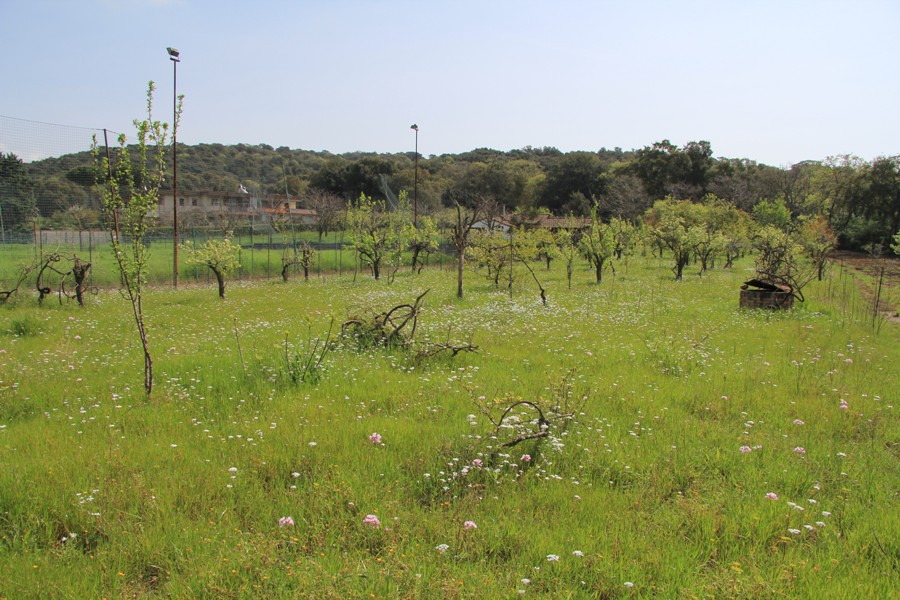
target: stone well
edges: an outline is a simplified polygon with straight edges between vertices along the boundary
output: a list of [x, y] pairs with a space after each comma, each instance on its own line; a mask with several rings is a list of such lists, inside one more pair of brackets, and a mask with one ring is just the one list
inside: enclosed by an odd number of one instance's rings
[[773, 284], [752, 279], [741, 286], [740, 297], [740, 308], [792, 309], [795, 296], [790, 286]]

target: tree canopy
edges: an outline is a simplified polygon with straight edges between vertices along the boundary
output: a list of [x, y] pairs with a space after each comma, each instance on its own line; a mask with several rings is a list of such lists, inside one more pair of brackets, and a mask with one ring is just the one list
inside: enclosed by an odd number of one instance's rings
[[[821, 161], [807, 161], [785, 168], [773, 167], [744, 158], [717, 158], [709, 141], [690, 141], [682, 146], [665, 139], [636, 150], [608, 149], [564, 152], [552, 147], [530, 147], [509, 151], [480, 148], [465, 153], [419, 157], [417, 174], [414, 152], [387, 154], [357, 152], [342, 154], [248, 144], [227, 145], [217, 144], [179, 145], [179, 190], [232, 192], [243, 186], [258, 193], [291, 196], [308, 208], [317, 208], [323, 193], [345, 205], [364, 195], [392, 206], [402, 191], [411, 192], [416, 181], [418, 214], [429, 214], [467, 199], [489, 199], [504, 211], [545, 210], [557, 215], [588, 215], [594, 206], [605, 223], [614, 217], [635, 221], [657, 201], [670, 197], [701, 202], [709, 193], [760, 219], [774, 219], [780, 225], [821, 214], [826, 217], [842, 248], [859, 249], [875, 244], [886, 250], [900, 227], [900, 156], [880, 157], [868, 162], [848, 154]], [[61, 215], [75, 205], [91, 211], [101, 208], [91, 177], [91, 156], [86, 152], [27, 163], [9, 153], [0, 159], [0, 203], [6, 231], [25, 230], [31, 227], [31, 217]]]

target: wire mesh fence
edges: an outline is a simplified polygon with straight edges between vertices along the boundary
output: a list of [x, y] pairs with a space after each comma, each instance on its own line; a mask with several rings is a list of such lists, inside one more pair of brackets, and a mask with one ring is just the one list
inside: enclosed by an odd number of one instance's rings
[[[103, 287], [119, 285], [119, 277], [108, 233], [101, 226], [101, 198], [96, 186], [95, 170], [90, 150], [96, 140], [102, 150], [107, 143], [114, 143], [120, 133], [93, 127], [81, 127], [32, 121], [0, 115], [0, 284], [14, 278], [23, 265], [40, 265], [55, 256], [62, 264], [76, 260], [91, 262], [88, 285]], [[275, 278], [302, 273], [302, 267], [292, 260], [306, 243], [314, 250], [308, 269], [310, 276], [355, 274], [364, 270], [343, 231], [334, 231], [321, 235], [308, 223], [288, 221], [280, 224], [280, 230], [258, 209], [255, 215], [243, 210], [228, 220], [228, 228], [233, 234], [232, 241], [239, 246], [240, 267], [232, 277], [239, 279]], [[173, 225], [161, 214], [156, 232], [145, 239], [151, 250], [146, 279], [151, 284], [165, 284], [173, 281], [175, 246]], [[196, 246], [224, 235], [224, 230], [200, 211], [187, 211], [179, 221], [178, 243], [189, 242]], [[209, 281], [211, 277], [208, 268], [188, 264], [182, 254], [179, 263], [179, 279], [185, 283]], [[446, 248], [433, 257], [432, 264], [444, 265]], [[286, 273], [282, 271], [285, 262], [292, 263]]]

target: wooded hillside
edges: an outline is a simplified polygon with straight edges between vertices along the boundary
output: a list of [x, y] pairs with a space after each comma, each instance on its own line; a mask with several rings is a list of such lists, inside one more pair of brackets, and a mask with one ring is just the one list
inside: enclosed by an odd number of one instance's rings
[[[665, 140], [637, 150], [605, 149], [564, 153], [553, 147], [527, 147], [506, 152], [483, 148], [464, 153], [420, 157], [417, 187], [414, 153], [383, 154], [359, 152], [342, 154], [257, 145], [196, 144], [178, 146], [178, 188], [183, 191], [235, 191], [242, 185], [253, 193], [286, 195], [302, 201], [316, 189], [350, 200], [363, 194], [376, 198], [406, 190], [412, 195], [415, 186], [419, 210], [427, 213], [462, 197], [488, 197], [509, 211], [548, 211], [554, 214], [586, 215], [595, 201], [604, 218], [638, 219], [657, 200], [668, 197], [698, 201], [711, 194], [749, 213], [762, 201], [782, 203], [793, 217], [821, 214], [827, 218], [844, 248], [859, 249], [872, 244], [886, 247], [900, 225], [900, 156], [881, 157], [869, 162], [847, 155], [795, 164], [788, 168], [773, 167], [747, 159], [715, 158], [709, 141], [688, 142], [681, 148]], [[35, 214], [44, 219], [44, 226], [71, 226], [95, 219], [98, 199], [92, 188], [95, 176], [89, 151], [25, 164], [12, 154], [3, 155], [0, 167], [0, 203], [6, 231], [31, 228]]]

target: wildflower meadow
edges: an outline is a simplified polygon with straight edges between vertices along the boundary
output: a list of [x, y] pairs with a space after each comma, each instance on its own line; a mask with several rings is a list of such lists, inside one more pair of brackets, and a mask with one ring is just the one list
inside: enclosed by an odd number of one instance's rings
[[[528, 274], [498, 286], [478, 271], [466, 271], [466, 297], [456, 299], [456, 273], [436, 267], [380, 279], [325, 273], [304, 281], [230, 281], [227, 300], [205, 283], [147, 289], [143, 305], [156, 382], [149, 399], [142, 385], [143, 356], [127, 300], [116, 290], [100, 289], [81, 307], [23, 296], [0, 309], [0, 598], [633, 598], [888, 598], [900, 595], [900, 425], [896, 416], [900, 378], [900, 324], [872, 311], [864, 276], [836, 263], [789, 312], [738, 309], [739, 285], [754, 274], [750, 258], [676, 282], [666, 259], [631, 257], [598, 285], [586, 265], [568, 288], [564, 265], [533, 266], [547, 293], [544, 305]], [[346, 323], [421, 298], [415, 337], [402, 344], [371, 344]], [[888, 282], [885, 298], [896, 301], [896, 282]]]

